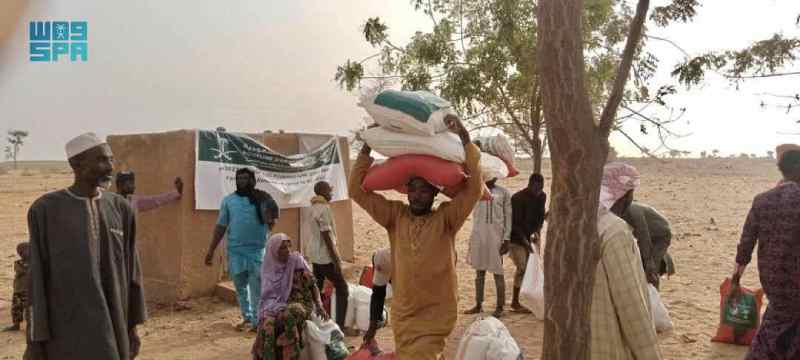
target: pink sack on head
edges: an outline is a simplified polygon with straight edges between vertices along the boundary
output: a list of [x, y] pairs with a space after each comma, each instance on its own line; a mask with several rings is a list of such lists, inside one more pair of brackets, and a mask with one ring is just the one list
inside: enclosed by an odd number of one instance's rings
[[406, 186], [409, 180], [414, 177], [422, 177], [435, 186], [440, 187], [455, 186], [463, 182], [466, 176], [462, 165], [457, 163], [426, 155], [403, 155], [391, 158], [380, 164], [375, 165], [370, 168], [362, 184], [362, 188], [366, 191], [378, 191], [396, 189]]
[[[463, 182], [457, 185], [445, 187], [441, 189], [441, 193], [452, 199], [453, 198], [464, 189], [466, 182]], [[493, 199], [492, 198], [491, 192], [485, 184], [483, 186], [483, 193], [481, 199], [484, 201]], [[406, 185], [393, 189], [403, 194], [407, 194], [408, 190]]]

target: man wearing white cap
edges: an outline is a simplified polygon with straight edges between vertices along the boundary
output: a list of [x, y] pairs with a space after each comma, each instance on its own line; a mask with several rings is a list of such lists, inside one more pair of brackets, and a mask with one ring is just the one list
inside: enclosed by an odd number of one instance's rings
[[46, 194], [34, 202], [28, 213], [31, 252], [29, 296], [32, 308], [28, 337], [27, 359], [87, 360], [100, 359], [127, 360], [137, 357], [140, 345], [135, 327], [145, 321], [146, 313], [141, 270], [135, 244], [135, 215], [128, 202], [119, 195], [104, 191], [99, 187], [112, 179], [113, 155], [109, 146], [92, 133], [86, 133], [68, 142], [66, 146], [67, 157], [74, 174], [74, 184], [66, 189]]

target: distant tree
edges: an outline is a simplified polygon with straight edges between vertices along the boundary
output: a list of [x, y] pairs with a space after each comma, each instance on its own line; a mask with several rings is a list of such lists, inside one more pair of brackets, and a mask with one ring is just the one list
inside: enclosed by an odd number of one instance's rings
[[681, 155], [682, 154], [681, 151], [677, 150], [670, 150], [668, 154], [670, 155], [668, 156], [674, 159], [675, 158], [679, 158]]
[[708, 157], [708, 155], [707, 151], [703, 150], [705, 151], [701, 151], [700, 156], [700, 157], [704, 159]]
[[689, 157], [691, 155], [691, 151], [681, 151], [681, 155], [684, 157]]
[[24, 143], [25, 138], [30, 134], [26, 131], [20, 130], [9, 130], [7, 140], [9, 144], [5, 149], [6, 159], [13, 161], [15, 170], [17, 167], [17, 161], [20, 150]]
[[720, 151], [718, 149], [714, 149], [713, 151], [712, 149], [712, 157], [716, 158], [720, 157]]
[[755, 159], [759, 158], [758, 157], [756, 154], [752, 153], [750, 154], [750, 158]]
[[751, 157], [748, 154], [744, 153], [740, 153], [739, 156], [739, 158], [743, 159], [747, 159]]
[[769, 150], [771, 151], [767, 151], [767, 158], [770, 159], [774, 159], [774, 151]]

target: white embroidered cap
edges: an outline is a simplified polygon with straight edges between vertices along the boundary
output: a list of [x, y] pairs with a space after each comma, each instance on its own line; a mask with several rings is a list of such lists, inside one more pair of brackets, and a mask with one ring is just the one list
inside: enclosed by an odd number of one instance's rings
[[106, 142], [100, 139], [95, 133], [90, 132], [81, 135], [71, 140], [67, 143], [65, 147], [68, 160], [90, 149], [100, 145], [106, 144]]

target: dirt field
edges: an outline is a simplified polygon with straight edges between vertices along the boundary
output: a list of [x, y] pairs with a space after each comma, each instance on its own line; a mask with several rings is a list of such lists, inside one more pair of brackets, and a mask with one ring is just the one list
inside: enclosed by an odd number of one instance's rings
[[[747, 348], [710, 343], [718, 320], [719, 284], [732, 270], [739, 232], [752, 198], [775, 184], [780, 176], [770, 160], [713, 160], [678, 160], [664, 163], [652, 160], [631, 160], [643, 173], [643, 185], [636, 198], [661, 210], [672, 221], [674, 237], [670, 252], [675, 258], [678, 274], [663, 282], [662, 296], [676, 325], [673, 333], [661, 336], [661, 346], [666, 359], [742, 359]], [[191, 300], [187, 309], [170, 306], [150, 306], [151, 319], [140, 330], [143, 342], [141, 359], [247, 359], [254, 335], [236, 332], [231, 325], [238, 321], [238, 309], [212, 298]], [[45, 166], [28, 170], [0, 171], [0, 303], [0, 327], [10, 323], [9, 313], [16, 243], [27, 238], [26, 212], [32, 201], [45, 192], [62, 188], [70, 182], [70, 174], [62, 167], [48, 171]], [[386, 234], [357, 205], [354, 209], [356, 236], [356, 264], [367, 264], [372, 251], [387, 245]], [[542, 343], [542, 323], [529, 316], [508, 314], [503, 320], [523, 350], [526, 359], [539, 359]], [[471, 224], [467, 222], [458, 240], [460, 298], [459, 309], [464, 310], [474, 304], [474, 272], [463, 262], [467, 249], [466, 240]], [[24, 349], [24, 339], [22, 333], [0, 333], [0, 359], [19, 359]], [[448, 343], [447, 358], [452, 357], [462, 334], [476, 316], [462, 316]], [[527, 174], [501, 183], [514, 192], [523, 187]], [[488, 280], [485, 307], [489, 311], [493, 310], [495, 298], [493, 282]], [[751, 265], [744, 279], [745, 286], [758, 287], [756, 267]], [[379, 331], [379, 340], [386, 349], [392, 349], [391, 330]], [[510, 301], [512, 265], [506, 260], [506, 275]], [[349, 338], [353, 346], [359, 342], [359, 338]]]

